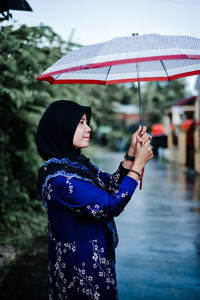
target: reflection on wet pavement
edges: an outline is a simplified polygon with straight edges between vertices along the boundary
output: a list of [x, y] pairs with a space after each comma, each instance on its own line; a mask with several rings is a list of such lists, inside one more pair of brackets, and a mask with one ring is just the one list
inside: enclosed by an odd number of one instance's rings
[[[137, 189], [131, 200], [122, 213], [116, 220], [120, 241], [116, 252], [117, 256], [117, 263], [116, 268], [117, 272], [119, 296], [119, 300], [138, 300], [142, 299], [153, 300], [172, 300], [177, 299], [186, 300], [200, 300], [200, 176], [195, 174], [191, 171], [179, 166], [162, 162], [158, 160], [151, 160], [145, 168], [143, 184], [143, 191]], [[103, 155], [99, 154], [95, 159], [95, 163], [101, 168], [106, 171], [111, 172], [115, 171], [120, 161], [123, 160], [123, 154], [119, 153], [104, 153]]]

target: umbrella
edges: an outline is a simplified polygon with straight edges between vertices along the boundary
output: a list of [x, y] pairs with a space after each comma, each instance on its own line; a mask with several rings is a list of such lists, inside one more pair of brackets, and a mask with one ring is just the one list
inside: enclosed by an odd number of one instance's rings
[[141, 125], [143, 126], [142, 110], [140, 90], [140, 81], [165, 81], [193, 75], [200, 74], [200, 39], [188, 36], [173, 36], [153, 34], [148, 34], [139, 36], [135, 34], [132, 36], [115, 38], [109, 41], [83, 47], [69, 53], [60, 59], [50, 67], [36, 79], [47, 81], [52, 84], [71, 84], [75, 83], [88, 84], [97, 84], [104, 85], [131, 82], [138, 82], [140, 114]]
[[52, 84], [78, 83], [87, 84], [99, 84], [103, 85], [130, 82], [137, 82], [138, 84], [140, 115], [141, 124], [143, 127], [142, 106], [141, 102], [140, 81], [158, 81], [163, 80], [165, 81], [193, 75], [200, 74], [200, 39], [188, 36], [173, 36], [153, 34], [140, 35], [134, 34], [132, 36], [115, 38], [109, 41], [83, 47], [67, 54], [50, 67], [36, 79], [47, 81]]
[[[60, 77], [60, 74], [68, 72], [86, 69], [108, 67], [105, 71], [105, 76], [100, 76], [95, 83], [94, 79], [89, 77], [85, 79], [80, 77], [80, 80], [90, 81], [86, 83], [110, 84], [124, 81], [122, 82], [138, 81], [136, 63], [147, 62], [140, 71], [140, 81], [152, 80], [166, 80], [178, 78], [179, 74], [183, 74], [180, 76], [185, 76], [199, 74], [199, 66], [194, 67], [191, 61], [200, 59], [200, 39], [194, 37], [184, 36], [172, 36], [153, 34], [147, 34], [145, 35], [135, 35], [127, 37], [123, 37], [115, 38], [109, 41], [83, 47], [77, 50], [72, 51], [59, 60], [45, 71], [42, 75], [38, 77], [38, 80], [46, 80], [52, 83], [68, 83], [70, 78]], [[126, 73], [127, 77], [121, 78], [115, 74], [119, 72]], [[118, 66], [114, 71], [111, 67], [126, 64], [119, 71]], [[176, 68], [183, 68], [176, 73]], [[185, 63], [181, 62], [182, 59], [186, 59]], [[171, 60], [176, 60], [178, 65], [174, 62]], [[171, 71], [168, 75], [168, 67]], [[157, 61], [156, 65], [150, 62], [154, 62]], [[200, 63], [196, 61], [195, 65]], [[152, 74], [155, 70], [156, 74]], [[190, 66], [191, 63], [193, 67]]]

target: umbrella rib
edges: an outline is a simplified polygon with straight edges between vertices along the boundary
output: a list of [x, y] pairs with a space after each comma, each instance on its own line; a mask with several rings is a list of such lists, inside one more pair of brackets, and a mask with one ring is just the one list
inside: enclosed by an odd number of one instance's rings
[[[53, 84], [53, 82], [54, 82], [58, 79], [61, 74], [60, 72], [55, 79], [54, 77], [54, 80], [50, 83]], [[55, 75], [54, 74], [54, 76], [55, 76]]]
[[165, 72], [167, 76], [168, 80], [168, 81], [172, 81], [171, 80], [168, 73], [163, 61], [161, 59], [160, 61]]
[[105, 80], [105, 85], [106, 83], [106, 82], [108, 78], [110, 71], [112, 66], [110, 66]]

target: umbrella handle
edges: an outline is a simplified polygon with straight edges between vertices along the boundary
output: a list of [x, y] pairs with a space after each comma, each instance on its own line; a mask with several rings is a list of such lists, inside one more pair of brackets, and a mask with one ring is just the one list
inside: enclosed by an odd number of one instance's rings
[[143, 177], [144, 173], [144, 167], [142, 170], [140, 182], [140, 190], [142, 190]]

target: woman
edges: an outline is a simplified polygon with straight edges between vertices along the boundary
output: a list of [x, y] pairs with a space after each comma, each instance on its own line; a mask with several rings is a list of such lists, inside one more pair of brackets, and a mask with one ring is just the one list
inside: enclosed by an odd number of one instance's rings
[[[91, 130], [89, 126], [91, 115], [90, 107], [83, 106], [71, 101], [60, 100], [51, 104], [46, 111], [40, 121], [37, 132], [36, 140], [38, 151], [42, 158], [47, 161], [39, 170], [38, 181], [38, 194], [43, 200], [47, 211], [48, 219], [48, 289], [49, 299], [85, 299], [108, 300], [117, 299], [117, 289], [115, 271], [115, 250], [118, 240], [117, 233], [113, 217], [118, 216], [129, 201], [134, 192], [143, 167], [153, 155], [150, 146], [151, 137], [146, 133], [146, 127], [142, 132], [140, 127], [133, 136], [129, 150], [124, 161], [120, 163], [118, 170], [111, 175], [99, 169], [87, 158], [81, 154], [81, 148], [88, 147]], [[133, 163], [133, 155], [136, 158]]]

